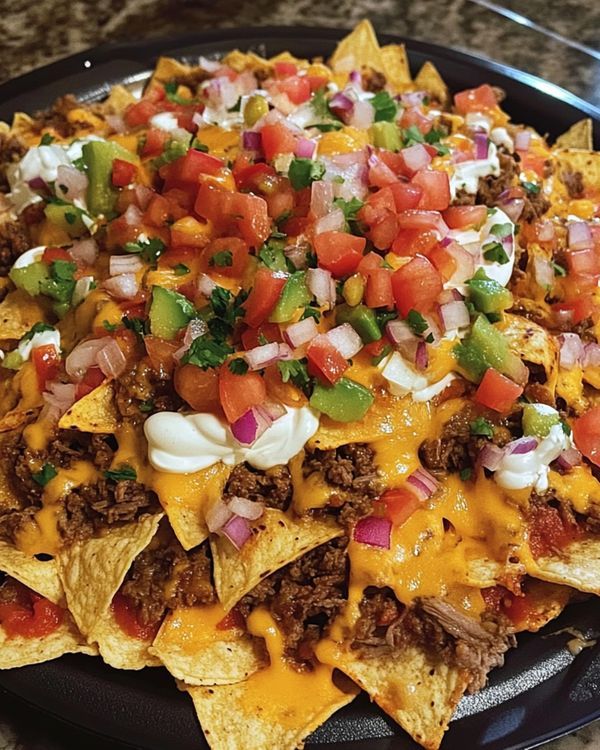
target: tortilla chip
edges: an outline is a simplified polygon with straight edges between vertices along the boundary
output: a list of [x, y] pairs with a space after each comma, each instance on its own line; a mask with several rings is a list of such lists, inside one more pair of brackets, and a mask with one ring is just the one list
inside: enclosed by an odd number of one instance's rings
[[152, 487], [157, 494], [177, 538], [186, 551], [198, 546], [208, 537], [208, 529], [204, 520], [205, 509], [221, 499], [224, 488], [232, 468], [220, 463], [201, 471], [189, 474], [171, 474], [154, 471]]
[[391, 659], [389, 655], [361, 659], [357, 653], [348, 649], [336, 655], [336, 663], [338, 667], [368, 693], [370, 697], [416, 741], [428, 750], [437, 750], [456, 707], [468, 684], [468, 674], [447, 664], [433, 660], [423, 651], [416, 646], [408, 645]]
[[520, 357], [526, 361], [543, 366], [545, 371], [547, 380], [546, 386], [553, 394], [556, 387], [558, 375], [559, 350], [556, 340], [550, 335], [548, 331], [537, 324], [523, 317], [506, 313], [499, 328], [508, 340], [509, 345]]
[[144, 516], [136, 521], [117, 528], [110, 529], [104, 536], [76, 543], [60, 552], [57, 558], [59, 573], [65, 592], [68, 607], [81, 631], [91, 642], [96, 639], [96, 630], [106, 618], [111, 618], [110, 605], [134, 559], [141, 553], [150, 542], [157, 530], [162, 514]]
[[405, 46], [402, 44], [391, 44], [383, 47], [380, 50], [384, 65], [385, 74], [387, 81], [395, 91], [403, 91], [412, 84], [412, 80], [409, 67]]
[[56, 604], [64, 602], [64, 594], [58, 571], [57, 565], [55, 560], [42, 561], [27, 555], [4, 542], [0, 542], [0, 570]]
[[218, 629], [217, 624], [226, 616], [222, 607], [218, 604], [177, 609], [166, 617], [150, 650], [174, 677], [190, 685], [221, 685], [241, 682], [263, 667], [266, 662], [258, 642], [246, 633], [238, 629]]
[[109, 381], [102, 384], [77, 401], [73, 405], [60, 419], [58, 425], [60, 429], [74, 429], [90, 433], [115, 433], [119, 423], [116, 407], [114, 403], [114, 385]]
[[106, 663], [116, 669], [139, 670], [145, 667], [154, 667], [161, 666], [160, 660], [149, 652], [150, 642], [130, 636], [124, 632], [110, 612], [109, 615], [102, 618], [93, 631], [93, 639], [97, 642], [99, 653]]
[[35, 299], [20, 289], [16, 289], [8, 294], [0, 304], [0, 339], [18, 340], [30, 330], [34, 324], [44, 319], [45, 314], [43, 309]]
[[307, 552], [334, 538], [342, 535], [343, 531], [333, 519], [293, 518], [278, 510], [267, 508], [262, 517], [253, 523], [253, 535], [239, 551], [224, 537], [211, 538], [211, 547], [213, 556], [215, 585], [219, 599], [225, 610], [229, 611], [246, 593], [252, 589], [263, 579], [285, 565], [297, 559]]
[[353, 690], [344, 691], [335, 686], [331, 677], [331, 671], [321, 665], [318, 669], [328, 678], [328, 684], [320, 683], [315, 672], [298, 676], [298, 689], [294, 685], [295, 681], [281, 685], [277, 679], [269, 680], [268, 668], [258, 673], [246, 681], [238, 684], [209, 687], [195, 687], [188, 690], [193, 702], [206, 739], [212, 750], [266, 750], [290, 750], [301, 747], [304, 739], [338, 710], [352, 701], [357, 693]]
[[236, 49], [227, 54], [223, 59], [223, 63], [239, 73], [248, 70], [259, 71], [269, 74], [271, 67], [269, 61], [253, 52], [245, 53]]
[[173, 58], [161, 56], [157, 62], [150, 81], [150, 85], [157, 83], [164, 83], [178, 77], [188, 75], [193, 68]]
[[528, 578], [525, 585], [525, 591], [527, 598], [527, 615], [525, 623], [517, 623], [517, 633], [525, 630], [529, 632], [536, 632], [558, 616], [567, 604], [573, 595], [573, 589], [565, 586], [544, 581]]
[[123, 112], [128, 105], [137, 101], [135, 96], [126, 87], [119, 84], [112, 87], [108, 96], [100, 105], [102, 112], [109, 113], [115, 113], [119, 114]]
[[526, 564], [528, 573], [533, 577], [571, 587], [579, 591], [600, 595], [600, 541], [597, 537], [578, 540], [573, 542], [550, 557], [541, 557]]
[[363, 19], [353, 30], [350, 34], [339, 42], [329, 62], [330, 66], [335, 73], [348, 73], [354, 70], [359, 70], [363, 67], [369, 67], [385, 75], [386, 67], [383, 56], [372, 25], [369, 20]]
[[13, 637], [9, 639], [0, 625], [0, 669], [10, 669], [48, 661], [59, 657], [67, 653], [81, 653], [94, 656], [97, 652], [94, 647], [82, 643], [82, 638], [70, 617], [67, 617], [60, 627], [53, 632], [41, 638]]
[[414, 84], [417, 90], [424, 90], [435, 100], [439, 102], [444, 106], [448, 104], [449, 100], [449, 91], [442, 77], [433, 63], [426, 61], [418, 73], [414, 81]]
[[591, 118], [586, 118], [577, 122], [556, 139], [554, 146], [560, 148], [569, 148], [593, 150], [593, 123]]
[[580, 172], [582, 176], [584, 187], [595, 191], [600, 191], [600, 152], [590, 150], [569, 148], [558, 150], [553, 152], [553, 158], [556, 164], [556, 173], [560, 176], [564, 171], [573, 172]]
[[6, 413], [0, 420], [0, 433], [8, 432], [28, 424], [38, 411], [34, 409], [15, 409]]

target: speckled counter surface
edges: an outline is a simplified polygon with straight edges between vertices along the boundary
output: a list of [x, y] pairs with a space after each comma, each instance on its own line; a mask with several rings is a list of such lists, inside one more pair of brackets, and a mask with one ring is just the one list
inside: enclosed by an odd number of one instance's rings
[[[499, 0], [500, 8], [487, 0], [287, 0], [222, 0], [215, 2], [208, 0], [53, 0], [4, 0], [0, 5], [0, 82], [60, 58], [106, 41], [174, 35], [218, 27], [274, 25], [350, 26], [367, 15], [379, 30], [455, 47], [497, 60], [550, 80], [600, 107], [600, 0]], [[5, 700], [0, 705], [0, 750], [112, 750], [104, 743], [95, 745], [53, 725], [32, 711]], [[595, 724], [546, 746], [550, 750], [600, 750], [600, 724]], [[531, 23], [520, 23], [509, 17], [513, 13], [524, 14]]]

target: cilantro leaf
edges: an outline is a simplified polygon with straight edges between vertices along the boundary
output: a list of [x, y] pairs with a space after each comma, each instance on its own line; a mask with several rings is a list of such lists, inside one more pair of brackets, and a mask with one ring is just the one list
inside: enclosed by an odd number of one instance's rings
[[472, 435], [478, 435], [491, 438], [494, 434], [493, 429], [493, 425], [486, 419], [482, 417], [478, 417], [470, 423], [470, 431]]
[[185, 97], [178, 95], [177, 93], [179, 86], [176, 81], [171, 81], [164, 84], [165, 93], [168, 100], [176, 104], [185, 105], [191, 104], [196, 100]]
[[192, 364], [204, 370], [220, 366], [234, 350], [231, 346], [224, 342], [219, 342], [207, 335], [203, 335], [194, 339], [190, 347], [181, 360], [185, 364]]
[[321, 317], [321, 313], [319, 309], [315, 308], [311, 304], [304, 309], [300, 319], [303, 320], [311, 317], [318, 323]]
[[107, 320], [104, 320], [102, 324], [104, 329], [109, 332], [113, 332], [117, 329], [118, 325], [113, 323], [111, 323]]
[[136, 481], [137, 479], [137, 474], [134, 468], [125, 463], [120, 465], [118, 469], [108, 470], [104, 471], [103, 474], [106, 479], [116, 482], [127, 480]]
[[570, 436], [572, 432], [572, 428], [571, 427], [566, 421], [562, 420], [561, 421], [561, 426], [562, 430], [565, 435]]
[[204, 153], [208, 153], [209, 149], [208, 146], [202, 143], [201, 143], [196, 137], [192, 139], [191, 146], [193, 149]]
[[554, 271], [555, 276], [564, 277], [567, 275], [566, 269], [561, 265], [557, 263], [551, 261], [551, 265]]
[[57, 476], [57, 471], [53, 464], [49, 463], [44, 463], [41, 470], [39, 472], [32, 474], [33, 480], [39, 485], [43, 487], [52, 479]]
[[326, 95], [326, 88], [322, 87], [315, 92], [310, 101], [310, 105], [315, 114], [320, 117], [326, 118], [331, 116], [328, 101]]
[[146, 263], [155, 264], [162, 253], [165, 251], [166, 247], [163, 241], [156, 237], [139, 240], [136, 242], [129, 242], [124, 245], [124, 249], [127, 253], [138, 254]]
[[182, 263], [177, 263], [173, 268], [174, 273], [178, 276], [186, 275], [186, 274], [190, 273], [190, 270], [188, 266]]
[[411, 330], [415, 335], [420, 336], [426, 331], [429, 326], [429, 324], [423, 316], [418, 311], [411, 309], [406, 316], [406, 320]]
[[21, 339], [22, 342], [30, 341], [34, 336], [35, 334], [44, 332], [45, 331], [51, 331], [55, 330], [55, 327], [49, 324], [42, 322], [36, 322], [32, 327]]
[[521, 183], [521, 184], [524, 189], [528, 192], [534, 194], [538, 194], [541, 189], [539, 185], [535, 183], [529, 181], [525, 181]]
[[334, 206], [341, 209], [344, 215], [347, 230], [357, 232], [359, 228], [357, 214], [363, 206], [363, 202], [356, 198], [347, 201], [342, 198], [336, 198], [333, 202]]
[[224, 317], [227, 313], [227, 308], [231, 300], [232, 296], [231, 292], [220, 286], [216, 286], [211, 293], [210, 303], [215, 314], [220, 317]]
[[286, 383], [291, 381], [295, 386], [302, 390], [306, 389], [310, 384], [310, 379], [307, 368], [306, 359], [296, 360], [279, 361], [277, 365], [283, 382]]
[[296, 191], [310, 186], [312, 182], [320, 180], [323, 176], [325, 172], [325, 166], [321, 163], [305, 158], [295, 157], [289, 165], [288, 176], [292, 186]]
[[55, 310], [63, 314], [70, 304], [75, 286], [74, 274], [77, 269], [76, 264], [72, 262], [63, 260], [56, 260], [51, 263], [50, 268], [50, 277], [40, 281], [40, 292], [54, 300], [59, 307], [55, 306]]
[[146, 333], [146, 323], [143, 319], [136, 317], [132, 317], [124, 316], [122, 320], [124, 326], [128, 329], [134, 331], [141, 339]]
[[228, 366], [230, 371], [235, 374], [240, 375], [246, 374], [249, 368], [247, 363], [245, 359], [241, 357], [237, 357], [229, 361]]
[[226, 267], [231, 267], [233, 262], [233, 253], [229, 250], [224, 250], [216, 253], [210, 258], [209, 262], [209, 266]]
[[463, 481], [467, 481], [471, 479], [472, 473], [472, 469], [469, 467], [465, 467], [467, 468], [462, 469], [459, 474], [461, 480]]
[[491, 262], [496, 262], [503, 265], [509, 262], [509, 258], [501, 243], [497, 242], [490, 242], [482, 247], [483, 255], [485, 259]]
[[148, 413], [153, 410], [155, 405], [152, 399], [141, 401], [138, 405], [139, 410], [143, 413]]
[[273, 271], [277, 271], [284, 272], [288, 270], [287, 261], [280, 243], [271, 241], [262, 245], [259, 251], [258, 256], [259, 260], [268, 268]]
[[49, 133], [44, 133], [41, 138], [40, 141], [39, 145], [48, 145], [52, 144], [55, 139], [55, 137]]
[[379, 91], [369, 100], [375, 111], [374, 121], [394, 121], [398, 111], [398, 107], [396, 103], [392, 98], [387, 91]]

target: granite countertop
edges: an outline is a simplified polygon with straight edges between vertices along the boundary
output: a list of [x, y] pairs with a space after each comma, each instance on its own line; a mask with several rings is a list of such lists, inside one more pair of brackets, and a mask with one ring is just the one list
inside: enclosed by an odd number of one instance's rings
[[[13, 0], [1, 16], [0, 82], [102, 42], [182, 34], [207, 28], [268, 25], [351, 26], [363, 17], [369, 17], [379, 30], [455, 47], [497, 60], [545, 78], [600, 106], [600, 3], [589, 0], [498, 0], [498, 4], [485, 0], [330, 0], [297, 0], [293, 2], [282, 0], [220, 0], [106, 0], [101, 3], [82, 0]], [[69, 750], [82, 747], [82, 740], [8, 699], [4, 699], [0, 711], [0, 750]], [[595, 724], [546, 746], [550, 750], [579, 750], [600, 748], [600, 725]], [[95, 749], [86, 738], [85, 748]], [[106, 743], [97, 746], [108, 750]]]

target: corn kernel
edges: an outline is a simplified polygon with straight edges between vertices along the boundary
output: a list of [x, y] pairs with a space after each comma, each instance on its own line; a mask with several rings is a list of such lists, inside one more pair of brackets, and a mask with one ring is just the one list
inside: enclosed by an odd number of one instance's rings
[[362, 300], [365, 287], [365, 282], [363, 276], [357, 272], [346, 280], [343, 286], [342, 294], [347, 304], [351, 306], [357, 306]]

